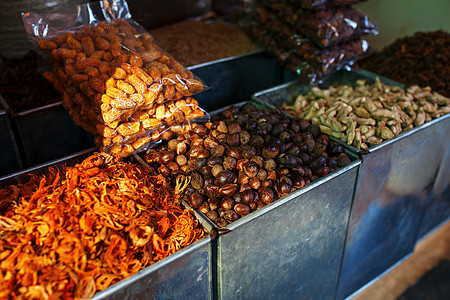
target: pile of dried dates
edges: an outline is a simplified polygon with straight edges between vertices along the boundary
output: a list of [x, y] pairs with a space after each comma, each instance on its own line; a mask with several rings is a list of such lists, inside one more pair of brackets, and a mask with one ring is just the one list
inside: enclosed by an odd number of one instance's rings
[[[275, 109], [259, 108], [249, 103], [241, 107], [231, 106], [218, 115], [212, 116], [211, 122], [196, 125], [191, 131], [167, 141], [148, 151], [144, 158], [164, 176], [171, 179], [186, 201], [193, 207], [198, 209], [219, 226], [222, 227], [324, 176], [351, 162], [340, 143], [330, 140], [328, 135], [321, 132], [320, 127], [306, 120], [290, 117]], [[182, 188], [179, 182], [184, 182]]]

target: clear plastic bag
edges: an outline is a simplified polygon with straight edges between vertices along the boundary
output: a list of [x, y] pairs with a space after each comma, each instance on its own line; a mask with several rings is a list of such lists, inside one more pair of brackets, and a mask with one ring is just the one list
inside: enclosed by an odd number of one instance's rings
[[209, 119], [208, 115], [191, 96], [204, 90], [206, 86], [189, 71], [156, 45], [150, 34], [142, 27], [132, 20], [126, 2], [122, 0], [104, 0], [71, 7], [60, 7], [56, 10], [24, 13], [22, 17], [30, 41], [35, 42], [50, 60], [53, 65], [53, 70], [43, 74], [62, 95], [64, 107], [68, 110], [75, 123], [96, 135], [96, 144], [100, 149], [117, 157], [123, 157], [135, 152], [141, 151], [158, 142], [160, 134], [172, 125], [183, 124], [187, 126], [193, 120], [200, 121]]
[[262, 16], [258, 19], [266, 21], [280, 19], [285, 21], [297, 31], [321, 47], [325, 47], [348, 40], [353, 39], [369, 34], [377, 34], [376, 26], [372, 20], [365, 14], [359, 10], [348, 6], [331, 8], [326, 10], [314, 11], [310, 11], [298, 8], [290, 4], [278, 2], [274, 3], [270, 3], [265, 6], [258, 7], [254, 12]]
[[319, 84], [329, 75], [338, 70], [345, 69], [350, 70], [354, 68], [356, 60], [367, 54], [370, 48], [366, 40], [360, 38], [337, 44], [324, 48], [317, 47], [316, 45], [307, 39], [297, 34], [287, 25], [278, 20], [267, 23], [263, 28], [258, 24], [254, 24], [249, 27], [249, 32], [266, 47], [269, 52], [276, 56], [281, 64], [294, 73], [304, 82], [308, 84]]

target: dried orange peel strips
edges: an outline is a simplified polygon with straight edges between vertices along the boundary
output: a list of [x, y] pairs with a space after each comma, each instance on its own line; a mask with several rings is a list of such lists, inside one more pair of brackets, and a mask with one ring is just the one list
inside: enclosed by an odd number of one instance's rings
[[65, 167], [61, 170], [50, 168], [45, 176], [31, 175], [27, 184], [13, 185], [0, 190], [0, 299], [16, 298], [37, 299], [79, 299], [90, 298], [96, 293], [204, 237], [205, 232], [190, 210], [180, 208], [174, 192], [163, 177], [140, 165], [123, 162], [106, 162], [104, 157], [96, 154], [73, 167]]

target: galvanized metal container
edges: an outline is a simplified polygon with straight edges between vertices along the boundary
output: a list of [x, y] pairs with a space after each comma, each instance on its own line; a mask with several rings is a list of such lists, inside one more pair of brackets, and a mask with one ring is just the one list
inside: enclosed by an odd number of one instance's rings
[[[220, 299], [330, 299], [335, 297], [354, 189], [361, 160], [351, 153], [347, 153], [354, 159], [352, 163], [287, 196], [280, 199], [220, 229], [227, 233], [218, 236], [214, 263], [216, 278], [215, 298]], [[225, 109], [209, 113], [214, 116]], [[236, 104], [242, 106], [244, 102]]]
[[439, 227], [442, 224], [449, 220], [450, 216], [450, 138], [448, 134], [450, 131], [450, 115], [445, 115], [439, 121], [439, 128], [440, 136], [439, 147], [445, 147], [445, 151], [439, 151], [442, 155], [442, 159], [433, 183], [430, 202], [424, 212], [421, 228], [419, 234], [419, 238], [422, 238], [429, 234]]
[[0, 95], [0, 176], [12, 173], [17, 171], [23, 168], [22, 162], [16, 142], [15, 138], [6, 109], [6, 104]]
[[188, 68], [204, 82], [210, 88], [194, 96], [199, 103], [201, 107], [208, 111], [212, 111], [243, 101], [249, 100], [254, 92], [274, 86], [281, 83], [281, 67], [273, 56], [266, 51], [262, 49], [256, 51], [236, 56], [213, 61], [189, 67]]
[[217, 243], [217, 269], [218, 299], [331, 299], [335, 297], [354, 189], [359, 166], [361, 162], [358, 158], [347, 166], [230, 224], [225, 228], [231, 231], [219, 237]]
[[[365, 151], [350, 147], [351, 151], [362, 155], [363, 161], [359, 171], [340, 276], [337, 297], [343, 299], [355, 293], [392, 266], [411, 254], [418, 239], [424, 211], [430, 204], [430, 194], [441, 164], [441, 160], [448, 146], [447, 127], [441, 125], [449, 117], [447, 116], [432, 121], [397, 136]], [[310, 88], [297, 82], [292, 82], [255, 94], [255, 98], [265, 101], [269, 100], [276, 104], [291, 100], [293, 93], [305, 92]], [[365, 79], [373, 82], [377, 75], [363, 70], [351, 72], [341, 71], [328, 79], [322, 86], [335, 82], [348, 85], [358, 79]], [[448, 189], [448, 175], [445, 179], [444, 166], [442, 180], [437, 185], [444, 189]], [[402, 86], [394, 81], [378, 76], [386, 84]]]
[[94, 136], [75, 124], [69, 114], [63, 107], [61, 102], [57, 102], [52, 104], [21, 112], [11, 112], [11, 121], [17, 132], [16, 138], [22, 152], [22, 156], [24, 167], [29, 167], [43, 163], [87, 149], [94, 146]]
[[[154, 264], [123, 280], [94, 295], [93, 299], [189, 299], [212, 299], [212, 255], [211, 236], [206, 237]], [[0, 178], [0, 187], [26, 179], [29, 173], [40, 173], [44, 172], [51, 166], [73, 165], [81, 161], [94, 152], [95, 148], [91, 148], [84, 151], [79, 152], [26, 170]], [[199, 222], [203, 225], [205, 229], [211, 232], [212, 228], [211, 224], [202, 216], [194, 212]], [[134, 156], [127, 159], [133, 160]]]

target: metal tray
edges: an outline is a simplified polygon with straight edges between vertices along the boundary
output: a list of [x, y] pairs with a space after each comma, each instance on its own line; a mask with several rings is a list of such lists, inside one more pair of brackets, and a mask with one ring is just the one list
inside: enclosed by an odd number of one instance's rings
[[[359, 167], [361, 160], [354, 154], [346, 151], [354, 161], [343, 168], [328, 175], [295, 192], [276, 201], [220, 229], [227, 233], [219, 235], [216, 243], [214, 261], [216, 281], [215, 298], [222, 299], [282, 299], [307, 298], [330, 299], [335, 297], [336, 289], [343, 252], [353, 194]], [[210, 113], [213, 117], [226, 109], [226, 107]], [[236, 106], [242, 106], [247, 102], [239, 102]]]
[[6, 108], [7, 106], [3, 99], [0, 95], [0, 176], [12, 173], [19, 170], [23, 168], [22, 160], [21, 160], [18, 147], [17, 146], [15, 138], [10, 122]]
[[[438, 172], [441, 161], [448, 144], [441, 141], [448, 141], [447, 132], [441, 123], [450, 116], [446, 116], [432, 121], [397, 136], [365, 151], [350, 147], [352, 152], [362, 155], [363, 161], [359, 171], [340, 276], [337, 298], [342, 299], [356, 293], [367, 284], [395, 264], [411, 254], [418, 239], [421, 228], [423, 211], [430, 205], [430, 194]], [[310, 88], [295, 81], [255, 94], [254, 98], [260, 101], [271, 101], [277, 105], [290, 100], [292, 92], [305, 92]], [[364, 70], [350, 72], [344, 71], [333, 74], [321, 87], [336, 81], [343, 84], [350, 84], [357, 79], [365, 79], [373, 82], [377, 75], [383, 83], [404, 87], [396, 82]], [[441, 185], [448, 187], [448, 176]]]
[[[123, 280], [94, 295], [93, 299], [208, 299], [212, 299], [212, 283], [211, 258], [212, 254], [211, 243], [211, 235], [206, 237], [183, 249]], [[19, 182], [26, 179], [28, 173], [35, 173], [39, 174], [46, 171], [49, 166], [60, 167], [63, 165], [73, 165], [81, 161], [95, 151], [95, 147], [43, 164], [0, 178], [0, 187], [10, 184], [14, 182]], [[213, 229], [209, 222], [202, 216], [194, 212], [199, 221], [209, 232]], [[134, 156], [127, 158], [133, 160]]]
[[281, 67], [275, 58], [263, 49], [236, 56], [213, 61], [189, 67], [188, 68], [210, 88], [194, 96], [199, 103], [201, 107], [207, 111], [211, 111], [243, 101], [249, 100], [254, 92], [259, 90], [268, 88], [281, 83]]
[[75, 124], [68, 113], [63, 107], [61, 102], [57, 102], [52, 104], [21, 112], [10, 112], [11, 122], [16, 133], [16, 138], [20, 149], [24, 167], [29, 167], [43, 163], [84, 150], [94, 146], [94, 136]]

